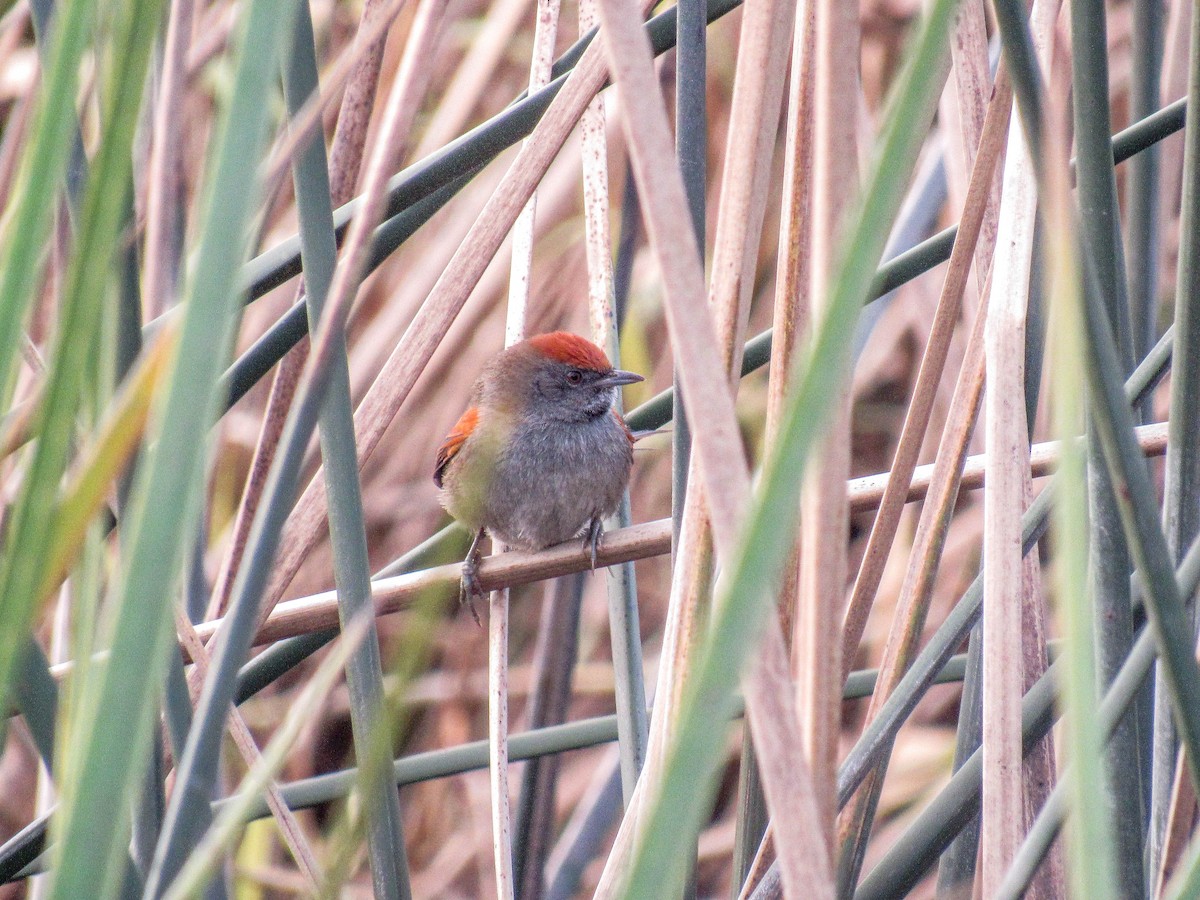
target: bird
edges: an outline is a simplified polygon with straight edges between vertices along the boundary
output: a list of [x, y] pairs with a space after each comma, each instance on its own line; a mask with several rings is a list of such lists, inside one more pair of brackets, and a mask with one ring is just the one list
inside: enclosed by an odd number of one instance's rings
[[594, 570], [603, 519], [615, 511], [629, 482], [635, 437], [614, 405], [619, 387], [645, 380], [641, 374], [615, 369], [602, 349], [579, 335], [559, 330], [514, 343], [491, 359], [473, 386], [470, 403], [437, 450], [433, 477], [444, 509], [474, 534], [462, 571], [460, 603], [466, 602], [478, 624], [474, 598], [483, 594], [477, 577], [483, 535], [512, 549], [538, 550], [582, 536]]

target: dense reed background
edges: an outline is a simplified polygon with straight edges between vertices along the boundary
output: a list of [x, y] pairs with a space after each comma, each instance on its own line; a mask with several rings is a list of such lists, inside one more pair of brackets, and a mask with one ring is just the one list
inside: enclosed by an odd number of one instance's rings
[[[929, 0], [686, 0], [655, 6], [620, 0], [321, 0], [9, 1], [0, 18], [0, 444], [0, 694], [11, 711], [0, 734], [0, 891], [4, 897], [927, 897], [1199, 897], [1200, 674], [1194, 594], [1200, 581], [1200, 314], [1200, 128], [1183, 113], [1200, 91], [1200, 18], [1184, 0]], [[492, 592], [481, 629], [455, 599], [467, 535], [447, 522], [431, 479], [434, 456], [487, 357], [522, 335], [563, 328], [588, 335], [645, 378], [621, 399], [639, 441], [628, 502], [609, 525], [594, 575], [578, 545], [485, 560], [480, 577]]]

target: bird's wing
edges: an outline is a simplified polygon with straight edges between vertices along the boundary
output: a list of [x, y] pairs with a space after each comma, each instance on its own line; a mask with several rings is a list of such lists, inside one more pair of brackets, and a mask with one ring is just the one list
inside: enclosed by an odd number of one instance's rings
[[444, 473], [452, 460], [475, 429], [478, 423], [479, 413], [478, 407], [473, 406], [466, 410], [448, 434], [437, 451], [435, 468], [433, 477], [436, 485], [440, 488], [442, 484]]
[[615, 408], [610, 411], [622, 429], [628, 439], [631, 446], [635, 443], [636, 438], [634, 434], [630, 429], [624, 419]]

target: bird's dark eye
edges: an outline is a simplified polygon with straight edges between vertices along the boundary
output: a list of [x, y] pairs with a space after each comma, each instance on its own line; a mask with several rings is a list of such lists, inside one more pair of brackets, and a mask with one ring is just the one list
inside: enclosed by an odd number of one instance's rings
[[569, 384], [576, 385], [580, 384], [583, 380], [583, 373], [577, 369], [568, 370], [566, 377]]

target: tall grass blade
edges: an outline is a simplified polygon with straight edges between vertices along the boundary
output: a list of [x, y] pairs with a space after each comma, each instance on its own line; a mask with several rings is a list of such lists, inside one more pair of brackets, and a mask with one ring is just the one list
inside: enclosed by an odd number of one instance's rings
[[331, 688], [351, 655], [369, 630], [370, 613], [349, 622], [335, 651], [327, 657], [295, 703], [260, 760], [247, 775], [239, 789], [223, 807], [217, 820], [188, 857], [183, 868], [162, 895], [169, 900], [178, 900], [199, 895], [210, 877], [221, 852], [229, 845], [247, 819], [247, 813], [284, 761], [285, 755], [306, 722], [309, 710], [318, 703]]
[[[1200, 175], [1195, 170], [1200, 163], [1200, 129], [1193, 116], [1184, 134], [1184, 161], [1179, 233], [1179, 251], [1176, 282], [1174, 359], [1170, 401], [1170, 440], [1167, 457], [1163, 516], [1168, 545], [1176, 558], [1200, 530], [1200, 513], [1194, 500], [1200, 487], [1200, 445], [1195, 428], [1189, 426], [1200, 412], [1200, 307], [1194, 288], [1200, 275]], [[1149, 848], [1156, 876], [1163, 862], [1160, 855], [1171, 818], [1168, 814], [1178, 758], [1178, 741], [1167, 698], [1156, 693]], [[1200, 16], [1192, 15], [1188, 99], [1194, 105], [1200, 97]], [[1190, 615], [1193, 630], [1196, 623], [1196, 602], [1192, 597]], [[1195, 813], [1182, 811], [1187, 821]], [[1195, 807], [1185, 803], [1185, 810]]]
[[[78, 738], [83, 757], [68, 795], [73, 799], [62, 826], [60, 861], [53, 889], [57, 897], [110, 896], [116, 887], [129, 813], [123, 799], [131, 794], [146, 755], [159, 684], [171, 643], [171, 603], [198, 506], [206, 432], [216, 412], [215, 384], [222, 360], [228, 353], [240, 309], [234, 280], [246, 253], [243, 228], [249, 222], [256, 172], [245, 161], [257, 159], [266, 135], [267, 119], [261, 113], [280, 44], [278, 15], [289, 8], [260, 2], [251, 5], [238, 63], [238, 82], [222, 121], [208, 193], [204, 228], [181, 327], [179, 348], [158, 413], [157, 445], [144, 464], [127, 526], [124, 567], [115, 595], [115, 628], [110, 659], [99, 678], [94, 712], [80, 726]], [[155, 23], [144, 14], [129, 23], [147, 45]], [[139, 92], [144, 68], [132, 74]]]
[[[348, 300], [335, 295], [333, 349], [329, 365], [329, 387], [320, 415], [321, 446], [330, 503], [330, 527], [339, 600], [339, 616], [343, 627], [370, 605], [370, 582], [361, 492], [359, 481], [347, 358], [343, 330]], [[363, 785], [367, 807], [367, 841], [376, 896], [390, 898], [411, 896], [398, 794], [381, 771], [390, 743], [390, 723], [386, 711], [378, 635], [371, 617], [363, 640], [349, 657], [346, 674], [356, 752], [366, 776]], [[314, 140], [297, 160], [295, 173], [297, 202], [300, 208], [310, 329], [314, 334], [333, 284], [336, 250], [328, 172], [321, 141]], [[367, 173], [367, 188], [377, 185], [395, 149], [389, 145], [405, 136], [409, 125], [402, 112], [412, 91], [413, 56], [423, 49], [416, 42], [435, 32], [442, 8], [435, 2], [422, 2], [421, 14], [410, 38], [405, 62], [388, 102], [380, 145], [373, 153]], [[315, 49], [306, 9], [302, 19], [287, 97], [291, 113], [297, 113], [304, 99], [317, 88]], [[345, 267], [357, 263], [353, 241], [362, 229], [352, 229]]]
[[[1132, 369], [1133, 343], [1111, 147], [1105, 136], [1110, 132], [1106, 19], [1104, 2], [1071, 2], [1073, 58], [1075, 140], [1078, 150], [1077, 178], [1081, 236], [1097, 265], [1096, 269], [1110, 323], [1118, 342], [1124, 375]], [[1120, 517], [1098, 446], [1093, 446], [1090, 456], [1088, 520], [1092, 550], [1088, 558], [1090, 579], [1094, 585], [1096, 664], [1101, 685], [1108, 685], [1130, 650], [1134, 633], [1129, 578], [1131, 567], [1129, 550], [1120, 527]], [[1122, 896], [1142, 890], [1142, 750], [1137, 718], [1131, 715], [1106, 749], [1104, 783], [1114, 806], [1117, 871]], [[1158, 707], [1163, 714], [1169, 709], [1164, 703]]]
[[[1141, 852], [1120, 871], [1115, 871], [1117, 841], [1110, 815], [1109, 798], [1096, 789], [1108, 776], [1114, 803], [1128, 798], [1128, 789], [1120, 790], [1118, 779], [1137, 776], [1135, 743], [1133, 760], [1108, 758], [1109, 768], [1105, 772], [1101, 728], [1096, 716], [1097, 690], [1111, 684], [1118, 671], [1098, 673], [1098, 653], [1110, 653], [1129, 636], [1094, 634], [1102, 618], [1115, 616], [1115, 606], [1104, 611], [1096, 595], [1108, 589], [1104, 579], [1088, 578], [1089, 555], [1111, 551], [1110, 541], [1093, 541], [1090, 547], [1078, 538], [1087, 531], [1089, 506], [1085, 491], [1085, 456], [1073, 442], [1065, 454], [1057, 483], [1060, 494], [1053, 520], [1059, 558], [1055, 567], [1056, 585], [1067, 648], [1063, 692], [1071, 766], [1065, 777], [1077, 818], [1071, 835], [1068, 869], [1070, 880], [1078, 895], [1101, 898], [1127, 895], [1117, 891], [1118, 883], [1130, 890], [1128, 879], [1137, 874], [1137, 892], [1141, 891]], [[1046, 210], [1049, 269], [1050, 333], [1056, 351], [1051, 396], [1057, 433], [1064, 437], [1078, 433], [1082, 426], [1084, 389], [1080, 375], [1084, 367], [1081, 269], [1077, 260], [1069, 196], [1061, 178], [1042, 182], [1058, 188], [1043, 195]], [[1112, 498], [1107, 485], [1091, 483], [1092, 516], [1104, 516], [1103, 504]], [[1119, 576], [1125, 598], [1129, 597], [1128, 576]], [[1129, 818], [1131, 810], [1114, 809], [1118, 818]], [[1141, 838], [1136, 830], [1128, 837]]]
[[[13, 382], [13, 367], [19, 351], [22, 323], [37, 286], [43, 245], [66, 166], [76, 121], [74, 105], [78, 73], [94, 11], [88, 4], [68, 4], [59, 17], [48, 41], [39, 100], [3, 239], [0, 272], [0, 397], [9, 398]], [[49, 526], [47, 509], [65, 461], [64, 437], [57, 437], [38, 452], [40, 474], [31, 470], [23, 481], [22, 498], [6, 527], [6, 551], [0, 563], [0, 586], [6, 599], [0, 621], [0, 703], [8, 694], [7, 687], [34, 613], [36, 579]], [[51, 424], [61, 435], [63, 415], [72, 415], [79, 392], [80, 358], [61, 357], [63, 365], [55, 367], [57, 383], [47, 396], [62, 407], [57, 415], [40, 414], [39, 425]], [[81, 325], [94, 315], [100, 297], [76, 297], [74, 313]], [[87, 339], [92, 332], [68, 334], [64, 329], [59, 337], [60, 353]]]
[[922, 139], [913, 123], [929, 121], [941, 83], [935, 78], [942, 68], [938, 62], [946, 47], [955, 4], [946, 0], [934, 4], [922, 23], [894, 98], [878, 158], [887, 162], [874, 172], [863, 202], [846, 233], [843, 255], [826, 319], [820, 325], [812, 353], [799, 370], [799, 380], [787, 412], [780, 442], [768, 463], [755, 497], [740, 555], [730, 561], [718, 594], [710, 633], [704, 644], [693, 689], [687, 693], [681, 730], [675, 743], [658, 797], [648, 811], [648, 823], [627, 884], [631, 896], [658, 896], [666, 885], [678, 884], [681, 846], [696, 826], [708, 791], [697, 790], [698, 773], [710, 778], [723, 732], [710, 726], [715, 715], [727, 711], [729, 692], [767, 610], [761, 600], [771, 595], [790, 543], [796, 516], [793, 492], [848, 359], [854, 321], [870, 287], [871, 279]]

